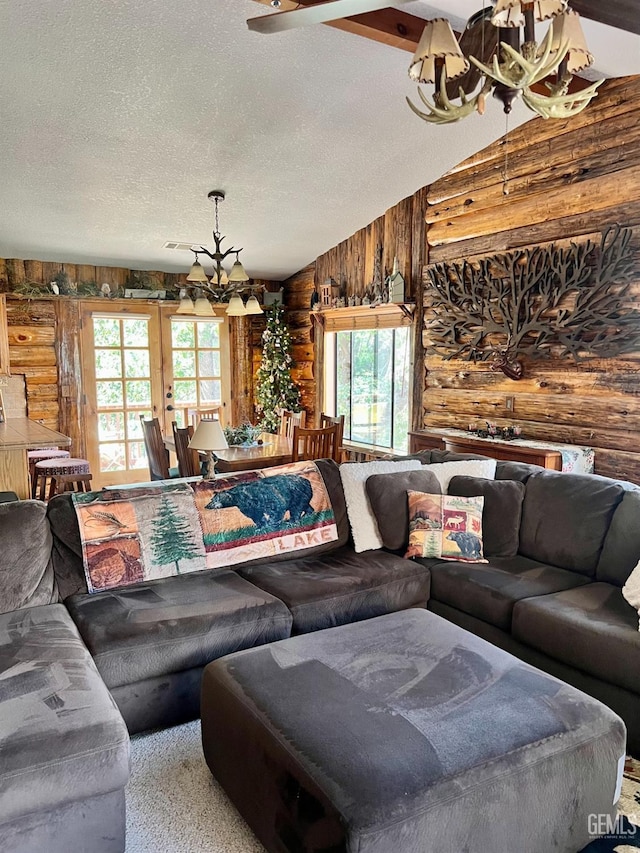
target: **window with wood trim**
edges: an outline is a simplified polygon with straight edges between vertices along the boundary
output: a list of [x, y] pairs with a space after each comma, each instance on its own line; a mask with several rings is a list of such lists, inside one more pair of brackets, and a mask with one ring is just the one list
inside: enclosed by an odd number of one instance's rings
[[325, 331], [324, 344], [325, 367], [324, 378], [324, 412], [345, 416], [344, 440], [399, 451], [407, 451], [411, 414], [412, 363], [411, 354], [412, 327], [407, 324], [392, 326], [332, 331]]

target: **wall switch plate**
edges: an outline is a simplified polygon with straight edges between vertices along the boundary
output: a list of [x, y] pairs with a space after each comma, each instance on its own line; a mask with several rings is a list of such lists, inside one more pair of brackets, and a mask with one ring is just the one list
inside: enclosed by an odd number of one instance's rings
[[508, 411], [513, 411], [514, 409], [515, 398], [512, 396], [507, 396], [505, 400], [505, 406]]

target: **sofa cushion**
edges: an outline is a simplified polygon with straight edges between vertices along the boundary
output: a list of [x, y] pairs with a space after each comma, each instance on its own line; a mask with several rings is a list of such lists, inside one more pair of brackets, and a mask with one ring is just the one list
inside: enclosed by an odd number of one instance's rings
[[290, 636], [291, 617], [284, 604], [241, 578], [233, 570], [210, 570], [138, 584], [130, 587], [90, 595], [84, 594], [71, 597], [66, 604], [107, 686], [111, 688], [203, 665], [230, 652]]
[[0, 822], [6, 822], [28, 813], [50, 810], [62, 805], [123, 788], [129, 777], [129, 737], [123, 720], [64, 606], [55, 604], [0, 614]]
[[588, 475], [576, 475], [559, 472], [543, 472], [533, 475], [527, 480], [521, 528], [519, 553], [534, 560], [556, 566], [593, 577], [599, 560], [605, 537], [615, 510], [622, 499], [625, 490], [617, 483]]
[[623, 499], [615, 510], [610, 526], [605, 538], [604, 544], [596, 570], [596, 580], [623, 586], [633, 569], [640, 559], [640, 489], [624, 490]]
[[640, 669], [640, 634], [637, 629], [637, 613], [624, 599], [618, 586], [597, 582], [554, 594], [518, 602], [514, 609], [512, 633], [515, 639], [543, 652], [549, 656], [595, 677], [638, 694], [638, 673]]
[[482, 519], [484, 496], [465, 497], [409, 491], [408, 495], [410, 535], [408, 549], [404, 556], [408, 558], [421, 557], [430, 557], [463, 562], [487, 562], [483, 555]]
[[418, 470], [373, 475], [368, 477], [365, 484], [368, 498], [376, 520], [383, 546], [391, 550], [398, 550], [406, 548], [409, 536], [409, 519], [407, 494], [409, 490], [433, 493], [440, 493], [440, 484], [434, 473], [425, 466]]
[[3, 552], [0, 561], [0, 613], [57, 602], [58, 594], [51, 559], [52, 537], [44, 503], [34, 500], [0, 503], [0, 537]]
[[425, 607], [429, 596], [430, 578], [428, 568], [385, 551], [370, 551], [359, 555], [349, 546], [319, 557], [312, 557], [285, 563], [274, 563], [238, 569], [239, 574], [286, 603], [293, 616], [293, 633], [298, 634], [331, 627], [413, 607]]
[[449, 483], [448, 495], [475, 496], [484, 495], [484, 503], [482, 519], [483, 548], [486, 557], [507, 557], [514, 556], [518, 553], [520, 527], [525, 487], [522, 482], [507, 480], [488, 480], [484, 478], [456, 476]]
[[498, 460], [496, 468], [495, 480], [500, 480], [504, 479], [518, 481], [526, 483], [529, 478], [532, 474], [540, 473], [546, 470], [539, 466], [521, 462]]
[[431, 598], [505, 630], [510, 631], [513, 607], [518, 600], [532, 596], [540, 596], [588, 583], [587, 579], [578, 574], [534, 561], [520, 556], [508, 558], [492, 558], [488, 564], [450, 563], [423, 561], [431, 569]]

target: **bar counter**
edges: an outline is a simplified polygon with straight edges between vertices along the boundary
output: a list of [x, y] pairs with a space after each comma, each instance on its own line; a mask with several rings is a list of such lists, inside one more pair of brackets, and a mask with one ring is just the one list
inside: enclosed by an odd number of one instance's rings
[[29, 449], [37, 449], [47, 447], [69, 447], [72, 441], [69, 437], [25, 417], [9, 418], [0, 424], [0, 491], [14, 491], [20, 499], [30, 498], [30, 490], [27, 453]]

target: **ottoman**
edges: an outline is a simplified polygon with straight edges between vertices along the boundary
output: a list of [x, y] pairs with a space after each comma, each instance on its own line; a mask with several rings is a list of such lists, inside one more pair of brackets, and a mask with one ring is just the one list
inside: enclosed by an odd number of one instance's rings
[[625, 726], [618, 716], [599, 702], [425, 610], [411, 610], [304, 635], [227, 656], [208, 665], [204, 670], [201, 708], [203, 748], [209, 768], [268, 851], [304, 853], [462, 853], [575, 853], [591, 841], [589, 815], [614, 815], [625, 752]]

